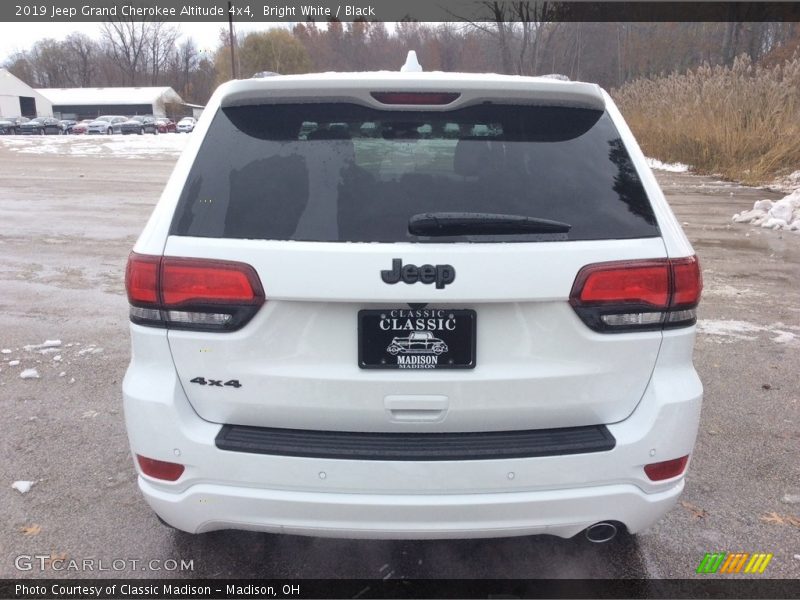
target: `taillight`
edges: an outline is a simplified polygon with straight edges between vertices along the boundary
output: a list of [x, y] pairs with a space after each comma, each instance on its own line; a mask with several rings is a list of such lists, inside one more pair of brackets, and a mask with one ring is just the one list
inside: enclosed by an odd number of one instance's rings
[[620, 261], [593, 264], [583, 267], [576, 277], [570, 296], [570, 302], [577, 314], [593, 330], [603, 332], [615, 332], [635, 330], [654, 330], [692, 325], [696, 322], [696, 310], [702, 288], [702, 279], [697, 258], [693, 256], [687, 258]]
[[182, 329], [217, 331], [232, 331], [240, 328], [250, 320], [264, 302], [264, 292], [257, 274], [251, 266], [244, 263], [204, 259], [149, 256], [131, 253], [126, 270], [126, 286], [130, 307], [130, 318], [135, 324]]
[[448, 92], [372, 92], [371, 94], [374, 99], [383, 104], [392, 105], [445, 105], [453, 102], [460, 97], [460, 93]]
[[125, 278], [125, 285], [130, 305], [154, 305], [158, 304], [157, 287], [161, 257], [141, 255], [131, 253], [128, 260]]
[[649, 479], [653, 481], [660, 481], [673, 478], [681, 475], [684, 471], [688, 462], [689, 456], [687, 455], [679, 458], [645, 465], [644, 470]]
[[153, 478], [168, 481], [175, 481], [181, 476], [185, 469], [184, 465], [145, 457], [137, 454], [137, 461], [143, 473]]

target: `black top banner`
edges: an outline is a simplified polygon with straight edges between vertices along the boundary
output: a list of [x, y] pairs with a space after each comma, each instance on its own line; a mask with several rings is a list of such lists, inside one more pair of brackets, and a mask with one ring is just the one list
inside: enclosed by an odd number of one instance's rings
[[[236, 22], [278, 22], [289, 23], [309, 21], [323, 22], [332, 20], [347, 21], [362, 20], [392, 22], [404, 21], [437, 22], [469, 21], [474, 22], [506, 21], [619, 22], [775, 22], [800, 21], [800, 2], [665, 2], [651, 1], [629, 2], [593, 2], [575, 1], [557, 2], [497, 0], [364, 0], [213, 0], [3, 0], [0, 4], [0, 22], [98, 22], [114, 20], [193, 22], [227, 21], [230, 17]], [[518, 10], [515, 5], [525, 4], [525, 11]]]

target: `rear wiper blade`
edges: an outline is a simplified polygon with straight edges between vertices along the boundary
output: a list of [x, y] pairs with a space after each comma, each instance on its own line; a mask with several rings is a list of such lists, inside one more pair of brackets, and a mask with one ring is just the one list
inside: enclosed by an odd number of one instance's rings
[[568, 223], [520, 215], [511, 215], [490, 213], [456, 212], [417, 213], [409, 219], [408, 230], [412, 235], [429, 236], [474, 235], [508, 235], [530, 233], [567, 233], [572, 227]]

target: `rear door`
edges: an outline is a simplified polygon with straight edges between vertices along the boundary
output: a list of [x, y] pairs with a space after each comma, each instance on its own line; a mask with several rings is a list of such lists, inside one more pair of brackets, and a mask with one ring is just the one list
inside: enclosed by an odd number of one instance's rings
[[[305, 429], [377, 431], [407, 430], [438, 431], [514, 430], [607, 423], [624, 419], [639, 402], [654, 366], [662, 337], [659, 331], [607, 334], [590, 330], [567, 302], [578, 270], [590, 263], [666, 256], [650, 204], [612, 121], [603, 110], [523, 105], [477, 105], [451, 111], [383, 110], [347, 103], [253, 105], [224, 108], [215, 116], [188, 177], [165, 249], [165, 256], [234, 260], [253, 265], [265, 292], [266, 303], [249, 323], [233, 333], [169, 330], [169, 342], [180, 378], [192, 405], [202, 417], [212, 422]], [[567, 232], [496, 231], [463, 233], [453, 229], [416, 236], [408, 228], [412, 216], [441, 214], [510, 215], [569, 224]], [[442, 341], [436, 354], [432, 344], [416, 344], [419, 334]], [[408, 340], [390, 352], [395, 337]], [[236, 384], [207, 385], [209, 380]]]

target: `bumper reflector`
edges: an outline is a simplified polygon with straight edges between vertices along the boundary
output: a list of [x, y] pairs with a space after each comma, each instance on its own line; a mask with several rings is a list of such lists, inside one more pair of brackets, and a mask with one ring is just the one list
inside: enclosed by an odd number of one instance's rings
[[136, 454], [137, 461], [143, 473], [153, 478], [168, 481], [175, 481], [181, 476], [185, 469], [184, 465], [149, 458]]
[[689, 456], [687, 455], [679, 458], [661, 462], [653, 463], [644, 466], [644, 470], [649, 479], [653, 481], [660, 481], [673, 478], [681, 475], [684, 471], [688, 462]]

